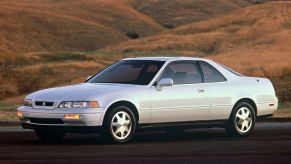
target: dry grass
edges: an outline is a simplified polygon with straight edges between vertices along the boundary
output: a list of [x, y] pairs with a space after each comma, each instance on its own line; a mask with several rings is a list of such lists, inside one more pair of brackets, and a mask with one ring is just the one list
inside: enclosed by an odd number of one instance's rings
[[[199, 1], [196, 8], [191, 12], [185, 8], [192, 1], [186, 0], [177, 0], [163, 6], [152, 7], [156, 2], [159, 4], [164, 2], [157, 0], [144, 1], [136, 0], [77, 0], [71, 1], [37, 0], [28, 1], [20, 0], [14, 0], [10, 1], [0, 0], [0, 100], [6, 113], [1, 112], [0, 119], [9, 118], [15, 119], [14, 112], [7, 109], [15, 108], [14, 104], [21, 104], [26, 94], [40, 89], [83, 82], [86, 77], [93, 74], [113, 62], [123, 57], [173, 55], [207, 57], [224, 64], [242, 73], [253, 76], [263, 76], [271, 78], [281, 101], [291, 101], [291, 85], [290, 81], [291, 73], [291, 28], [290, 24], [291, 2], [275, 2], [252, 6], [230, 12], [222, 16], [219, 15], [249, 5], [247, 2], [236, 0], [224, 0], [210, 7], [211, 11], [205, 8], [197, 10], [203, 6], [209, 6], [210, 0]], [[156, 34], [163, 29], [154, 19], [161, 24], [170, 21], [180, 25], [193, 21], [201, 21]], [[126, 36], [126, 32], [135, 32], [145, 38], [129, 41]], [[175, 8], [173, 4], [177, 5], [177, 11], [167, 12], [163, 15], [158, 15], [159, 10]], [[223, 4], [227, 7], [219, 11], [215, 6]], [[85, 51], [103, 47], [108, 45], [112, 46], [91, 52]], [[202, 12], [197, 17], [193, 17], [198, 11]], [[134, 8], [153, 17], [140, 13]], [[216, 14], [221, 16], [212, 19]], [[212, 10], [213, 6], [218, 10]]]
[[290, 119], [291, 115], [291, 104], [287, 102], [285, 103], [280, 103], [279, 105], [279, 109], [274, 112], [274, 116], [272, 117], [280, 118], [284, 118], [289, 117]]
[[125, 42], [115, 46], [108, 46], [105, 50], [114, 52], [131, 53], [135, 54], [142, 53], [154, 53], [158, 55], [162, 54], [166, 55], [197, 56], [210, 58], [222, 63], [248, 75], [256, 76], [275, 77], [282, 76], [291, 71], [291, 59], [290, 55], [291, 49], [290, 45], [291, 41], [291, 30], [288, 25], [291, 21], [291, 2], [272, 2], [258, 5], [240, 9], [211, 20], [186, 25], [172, 30], [166, 31], [158, 35], [137, 40]]
[[[85, 80], [86, 77], [95, 73], [101, 69], [108, 65], [112, 62], [119, 59], [118, 57], [108, 56], [104, 56], [96, 54], [82, 54], [57, 53], [53, 54], [26, 54], [16, 55], [10, 54], [6, 56], [2, 55], [2, 60], [0, 72], [0, 88], [1, 90], [0, 99], [7, 99], [7, 97], [11, 97], [28, 93], [33, 92], [40, 89], [56, 86], [72, 84], [79, 83]], [[17, 62], [22, 60], [22, 63]]]
[[18, 121], [19, 120], [16, 114], [16, 111], [11, 112], [13, 111], [1, 111], [0, 116], [0, 120], [3, 121]]
[[235, 10], [251, 5], [251, 3], [247, 1], [243, 0], [220, 0], [216, 1], [210, 0], [172, 0], [168, 1], [162, 0], [133, 0], [132, 5], [139, 11], [145, 14], [150, 16], [162, 25], [167, 25], [165, 24], [171, 25], [175, 27], [191, 23], [210, 19], [217, 16], [222, 15], [228, 12]]
[[127, 4], [125, 0], [82, 0], [66, 1], [44, 0], [33, 0], [31, 1], [17, 0], [8, 1], [0, 0], [0, 51], [24, 52], [39, 51], [81, 51], [94, 50], [98, 48], [128, 40], [126, 32], [134, 32], [141, 36], [146, 36], [154, 34], [162, 30], [162, 27], [149, 17], [134, 10], [131, 6]]
[[16, 113], [17, 104], [16, 106], [15, 103], [15, 102], [12, 104], [1, 102], [0, 103], [0, 120], [3, 121], [17, 121], [18, 119]]

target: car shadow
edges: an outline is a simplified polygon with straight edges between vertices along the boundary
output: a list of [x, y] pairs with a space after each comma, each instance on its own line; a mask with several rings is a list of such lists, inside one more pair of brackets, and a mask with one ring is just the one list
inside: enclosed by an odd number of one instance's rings
[[[223, 129], [196, 129], [192, 130], [185, 130], [184, 132], [178, 133], [172, 134], [174, 133], [167, 133], [163, 131], [153, 131], [137, 132], [133, 138], [128, 144], [137, 144], [160, 143], [183, 142], [190, 142], [217, 141], [222, 140], [220, 141], [229, 140], [240, 140], [240, 138], [230, 138]], [[65, 138], [60, 141], [47, 143], [41, 141], [36, 138], [25, 143], [29, 144], [34, 144], [39, 145], [37, 144], [52, 145], [112, 145], [112, 144], [104, 142], [98, 134], [67, 134]]]

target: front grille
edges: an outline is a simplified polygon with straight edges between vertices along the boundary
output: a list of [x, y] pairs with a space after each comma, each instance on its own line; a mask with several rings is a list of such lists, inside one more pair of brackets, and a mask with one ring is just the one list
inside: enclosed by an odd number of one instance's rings
[[29, 119], [31, 123], [44, 124], [64, 124], [64, 122], [60, 119], [56, 119], [42, 118], [27, 118]]
[[37, 106], [43, 106], [50, 107], [54, 105], [54, 102], [50, 102], [40, 101], [36, 101], [35, 104]]

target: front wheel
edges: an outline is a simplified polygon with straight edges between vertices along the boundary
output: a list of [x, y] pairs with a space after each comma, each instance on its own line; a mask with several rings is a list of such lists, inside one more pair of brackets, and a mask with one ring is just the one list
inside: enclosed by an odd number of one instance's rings
[[136, 120], [133, 113], [129, 107], [121, 105], [114, 108], [113, 108], [105, 119], [103, 128], [102, 137], [107, 141], [115, 143], [124, 143], [129, 141], [133, 136], [135, 132], [136, 126]]
[[230, 117], [226, 126], [226, 132], [231, 136], [237, 137], [241, 137], [246, 136], [252, 133], [254, 129], [255, 123], [255, 113], [253, 108], [249, 103], [243, 102], [236, 106], [232, 112]]
[[39, 137], [42, 141], [47, 142], [53, 142], [61, 140], [66, 134], [64, 131], [49, 130], [43, 129], [35, 129], [34, 131], [37, 137]]

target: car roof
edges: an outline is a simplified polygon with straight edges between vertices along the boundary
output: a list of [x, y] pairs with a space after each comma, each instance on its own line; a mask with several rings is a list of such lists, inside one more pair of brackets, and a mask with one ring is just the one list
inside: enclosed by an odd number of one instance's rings
[[208, 59], [199, 58], [191, 57], [138, 57], [136, 58], [126, 58], [122, 60], [146, 60], [161, 61], [172, 61], [187, 60], [197, 60], [208, 61], [212, 61]]

